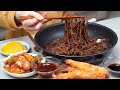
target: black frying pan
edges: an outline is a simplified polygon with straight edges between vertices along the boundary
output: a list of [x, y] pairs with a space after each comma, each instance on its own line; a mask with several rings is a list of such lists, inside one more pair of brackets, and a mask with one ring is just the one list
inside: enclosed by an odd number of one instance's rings
[[58, 38], [60, 38], [64, 37], [64, 23], [59, 23], [52, 25], [48, 26], [37, 32], [37, 35], [36, 33], [34, 40], [35, 38], [35, 41], [39, 48], [43, 50], [44, 51], [43, 54], [46, 55], [50, 55], [58, 58], [62, 60], [63, 62], [65, 58], [66, 59], [70, 59], [69, 58], [74, 60], [86, 62], [90, 63], [95, 64], [100, 62], [111, 54], [113, 47], [117, 44], [118, 38], [115, 32], [109, 28], [105, 27], [105, 26], [94, 23], [88, 23], [88, 31], [89, 37], [95, 37], [100, 38], [101, 36], [109, 39], [110, 43], [111, 43], [112, 47], [107, 50], [103, 52], [98, 54], [94, 54], [86, 56], [72, 56], [62, 55], [56, 54], [49, 52], [46, 50], [45, 51], [46, 44], [47, 44]]

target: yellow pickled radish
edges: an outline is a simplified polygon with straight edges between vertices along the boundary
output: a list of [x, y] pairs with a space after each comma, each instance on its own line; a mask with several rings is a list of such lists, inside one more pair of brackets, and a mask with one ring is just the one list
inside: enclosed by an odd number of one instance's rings
[[3, 53], [12, 54], [25, 50], [26, 50], [25, 46], [22, 45], [22, 43], [13, 41], [9, 42], [3, 46], [2, 51]]

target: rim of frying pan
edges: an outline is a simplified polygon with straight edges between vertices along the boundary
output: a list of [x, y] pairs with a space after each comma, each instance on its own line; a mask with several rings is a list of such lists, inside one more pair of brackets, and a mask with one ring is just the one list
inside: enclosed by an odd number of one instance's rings
[[38, 47], [44, 51], [53, 55], [64, 57], [86, 57], [93, 56], [97, 55], [102, 54], [112, 49], [113, 48], [115, 48], [113, 47], [117, 44], [118, 40], [118, 37], [116, 33], [111, 29], [103, 25], [92, 22], [88, 22], [88, 25], [95, 25], [106, 29], [107, 30], [112, 32], [116, 38], [114, 45], [113, 44], [111, 48], [109, 48], [106, 50], [100, 53], [87, 55], [81, 56], [72, 56], [61, 54], [57, 54], [50, 52], [43, 48], [38, 45], [36, 38], [39, 34], [40, 33], [44, 30], [45, 30], [52, 27], [57, 26], [64, 24], [64, 22], [59, 22], [61, 23], [57, 23], [52, 25], [47, 26], [36, 33], [34, 40], [35, 38], [35, 42], [38, 46]]

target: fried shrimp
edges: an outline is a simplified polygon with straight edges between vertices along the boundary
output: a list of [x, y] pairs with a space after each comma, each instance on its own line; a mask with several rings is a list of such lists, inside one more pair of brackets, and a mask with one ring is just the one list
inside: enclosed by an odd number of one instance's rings
[[80, 62], [69, 59], [65, 60], [65, 61], [68, 66], [64, 68], [61, 72], [62, 73], [54, 74], [53, 73], [52, 78], [55, 79], [103, 79], [108, 78], [109, 74], [109, 73], [105, 68], [98, 66], [90, 64], [84, 62]]
[[61, 73], [57, 75], [53, 75], [53, 79], [102, 79], [107, 78], [103, 75], [100, 75], [93, 72], [84, 71], [76, 70], [74, 71], [73, 71], [66, 73]]
[[78, 71], [80, 69], [76, 68], [70, 66], [68, 66], [62, 70], [62, 73], [70, 72], [74, 71]]
[[108, 70], [105, 69], [105, 68], [95, 65], [94, 65], [88, 63], [75, 61], [70, 59], [66, 59], [68, 60], [65, 60], [66, 64], [69, 64], [70, 66], [78, 68], [80, 70], [85, 70], [89, 72], [95, 72], [97, 76], [97, 74], [100, 75], [98, 74], [105, 76], [106, 78], [109, 74]]

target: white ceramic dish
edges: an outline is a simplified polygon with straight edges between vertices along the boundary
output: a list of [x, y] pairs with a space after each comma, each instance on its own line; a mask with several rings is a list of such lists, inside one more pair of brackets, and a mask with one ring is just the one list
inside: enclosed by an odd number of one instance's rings
[[[20, 42], [24, 47], [25, 45], [26, 50], [23, 50], [23, 52], [28, 52], [30, 48], [29, 44], [23, 41], [14, 41], [16, 42]], [[8, 56], [13, 54], [9, 54], [2, 52], [2, 49], [5, 44], [10, 43], [8, 42], [5, 43], [0, 46], [0, 53], [3, 55]], [[22, 51], [21, 50], [21, 52], [22, 52]]]
[[[14, 55], [17, 55], [24, 52], [18, 52], [18, 53], [11, 55], [10, 55], [4, 59], [2, 63], [2, 67], [3, 71], [7, 73], [7, 74], [11, 76], [20, 78], [29, 77], [35, 75], [37, 73], [34, 69], [32, 72], [28, 73], [21, 74], [17, 74], [9, 72], [3, 68], [4, 64], [4, 62], [10, 58]], [[30, 54], [33, 56], [36, 56], [38, 54], [31, 53], [27, 53]], [[43, 56], [43, 61], [45, 61], [45, 58]]]
[[[106, 58], [105, 60], [103, 60], [103, 64], [106, 69], [109, 70], [110, 73], [113, 75], [120, 76], [120, 68], [119, 68], [120, 67], [120, 57], [108, 57], [108, 58]], [[109, 65], [113, 65], [114, 64], [116, 66], [112, 67], [112, 69], [111, 68], [109, 68]], [[114, 70], [113, 70], [114, 69]]]

